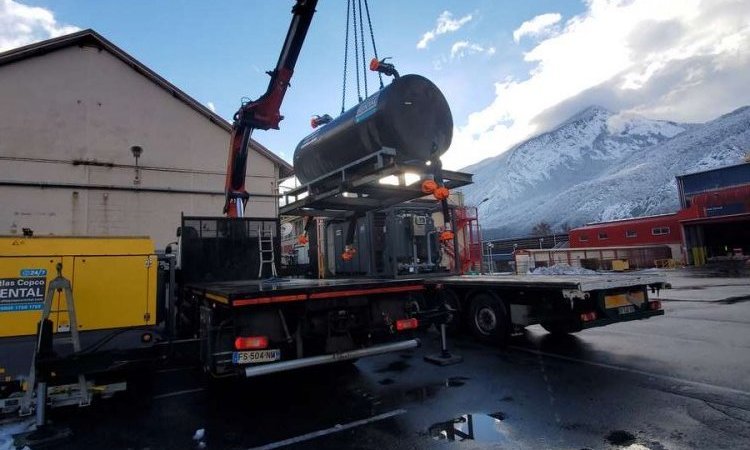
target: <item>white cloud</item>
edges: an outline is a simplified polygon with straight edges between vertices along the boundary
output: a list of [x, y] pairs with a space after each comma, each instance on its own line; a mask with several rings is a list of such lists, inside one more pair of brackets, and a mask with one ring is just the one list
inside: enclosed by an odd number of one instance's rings
[[216, 108], [214, 103], [209, 101], [209, 102], [206, 103], [207, 108], [213, 112], [216, 112]]
[[534, 134], [545, 130], [591, 104], [598, 104], [616, 112], [635, 112], [646, 117], [696, 122], [709, 120], [750, 102], [747, 78], [750, 68], [750, 11], [745, 1], [731, 0], [664, 0], [657, 2], [650, 0], [588, 0], [588, 11], [567, 21], [559, 32], [542, 40], [523, 57], [525, 61], [534, 65], [525, 78], [509, 78], [496, 82], [488, 106], [469, 115], [464, 124], [457, 124], [452, 147], [443, 159], [445, 167], [455, 169], [501, 153]]
[[460, 58], [472, 54], [481, 53], [485, 53], [488, 55], [493, 55], [497, 50], [493, 47], [485, 47], [478, 44], [467, 41], [457, 41], [452, 45], [450, 55], [451, 59]]
[[437, 19], [435, 28], [424, 33], [421, 39], [416, 45], [417, 49], [423, 49], [427, 48], [429, 42], [435, 39], [437, 36], [457, 31], [465, 24], [472, 20], [473, 16], [469, 14], [458, 19], [453, 19], [453, 14], [449, 11], [443, 11]]
[[45, 8], [28, 6], [13, 0], [0, 0], [0, 52], [39, 41], [71, 33], [81, 30], [77, 27], [58, 23], [51, 11]]
[[559, 13], [548, 13], [546, 14], [538, 15], [530, 20], [522, 23], [522, 25], [513, 32], [513, 37], [515, 42], [519, 42], [521, 38], [528, 35], [531, 36], [538, 36], [543, 34], [560, 21], [562, 17]]

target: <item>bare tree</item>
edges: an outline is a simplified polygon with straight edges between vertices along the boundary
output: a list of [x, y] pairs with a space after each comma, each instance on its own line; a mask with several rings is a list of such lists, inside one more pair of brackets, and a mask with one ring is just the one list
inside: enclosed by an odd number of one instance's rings
[[543, 236], [552, 234], [552, 228], [550, 224], [543, 221], [536, 224], [532, 229], [532, 235], [537, 236]]

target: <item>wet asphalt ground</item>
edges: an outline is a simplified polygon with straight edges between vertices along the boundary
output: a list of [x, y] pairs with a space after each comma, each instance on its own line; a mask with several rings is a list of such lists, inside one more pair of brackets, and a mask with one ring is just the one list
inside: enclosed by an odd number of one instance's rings
[[55, 449], [247, 449], [251, 448], [330, 449], [474, 449], [495, 448], [608, 449], [750, 448], [750, 278], [697, 278], [678, 271], [669, 275], [675, 289], [661, 292], [666, 316], [588, 330], [563, 338], [554, 338], [535, 325], [504, 350], [483, 346], [466, 337], [451, 339], [450, 348], [465, 358], [462, 364], [440, 368], [424, 362], [423, 356], [439, 350], [439, 338], [434, 331], [420, 335], [424, 345], [417, 350], [359, 360], [356, 364], [279, 374], [251, 380], [206, 384], [197, 371], [175, 367], [163, 369], [157, 375], [150, 399], [113, 399], [85, 409], [58, 410], [50, 415], [55, 424], [72, 428], [73, 438]]

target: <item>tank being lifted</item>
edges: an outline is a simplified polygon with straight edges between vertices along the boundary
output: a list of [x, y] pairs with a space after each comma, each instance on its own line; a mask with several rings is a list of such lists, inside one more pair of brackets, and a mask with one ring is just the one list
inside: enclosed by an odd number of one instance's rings
[[295, 150], [293, 161], [295, 173], [302, 184], [307, 184], [341, 168], [363, 159], [385, 147], [396, 150], [396, 163], [423, 163], [444, 153], [451, 145], [453, 126], [452, 115], [447, 101], [437, 86], [425, 77], [411, 74], [399, 78], [302, 140]]

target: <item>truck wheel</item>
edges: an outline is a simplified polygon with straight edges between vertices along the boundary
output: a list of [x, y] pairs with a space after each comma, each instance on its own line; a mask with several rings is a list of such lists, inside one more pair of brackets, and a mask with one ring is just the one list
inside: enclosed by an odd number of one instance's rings
[[574, 321], [556, 321], [554, 322], [542, 322], [541, 325], [545, 330], [552, 334], [557, 335], [562, 335], [574, 333], [580, 331], [582, 329], [579, 323], [575, 323]]
[[482, 342], [495, 344], [503, 346], [506, 344], [510, 334], [510, 325], [504, 303], [498, 299], [488, 294], [479, 294], [471, 300], [471, 303], [468, 318], [468, 325], [475, 337]]

